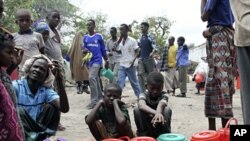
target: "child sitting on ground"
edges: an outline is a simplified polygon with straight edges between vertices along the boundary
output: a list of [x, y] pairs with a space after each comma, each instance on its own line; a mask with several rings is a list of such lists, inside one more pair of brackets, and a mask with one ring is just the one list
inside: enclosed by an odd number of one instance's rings
[[121, 97], [122, 91], [118, 84], [109, 84], [105, 87], [104, 92], [104, 96], [103, 100], [99, 101], [92, 110], [85, 118], [85, 120], [92, 134], [95, 138], [97, 141], [102, 140], [108, 138], [118, 138], [123, 136], [127, 136], [131, 138], [133, 137], [130, 121], [130, 119], [128, 111], [124, 102], [121, 101]]
[[152, 72], [148, 75], [147, 80], [147, 91], [141, 94], [140, 94], [139, 98], [138, 107], [134, 107], [134, 117], [137, 128], [137, 136], [148, 136], [156, 138], [161, 134], [168, 133], [172, 132], [171, 131], [171, 122], [172, 110], [168, 107], [167, 106], [168, 102], [168, 98], [166, 94], [162, 91], [163, 89], [164, 79], [161, 73], [159, 72]]

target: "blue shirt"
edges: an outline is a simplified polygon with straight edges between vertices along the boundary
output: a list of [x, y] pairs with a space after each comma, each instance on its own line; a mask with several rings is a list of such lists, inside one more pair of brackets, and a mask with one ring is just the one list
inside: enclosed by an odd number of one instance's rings
[[220, 25], [227, 26], [231, 27], [234, 22], [234, 18], [230, 7], [230, 3], [229, 0], [207, 0], [207, 2], [204, 8], [204, 12], [206, 12], [210, 13], [209, 20], [208, 18], [208, 23], [207, 27], [210, 27], [216, 25]]
[[88, 34], [83, 37], [83, 41], [84, 45], [83, 48], [87, 48], [92, 54], [92, 58], [90, 60], [88, 64], [90, 68], [93, 64], [100, 64], [101, 66], [102, 62], [102, 57], [106, 56], [106, 51], [104, 41], [102, 35], [98, 33], [96, 33], [92, 36]]
[[42, 86], [40, 87], [35, 95], [31, 93], [27, 81], [27, 79], [20, 79], [22, 80], [13, 81], [12, 83], [16, 93], [17, 97], [18, 106], [21, 107], [36, 121], [36, 120], [41, 112], [43, 111], [43, 104], [51, 102], [56, 99], [59, 99], [59, 95], [51, 88], [47, 88]]
[[141, 45], [140, 57], [141, 59], [145, 59], [149, 58], [150, 53], [154, 50], [152, 49], [156, 49], [156, 43], [155, 38], [150, 34], [146, 34], [148, 35], [142, 35], [140, 39], [140, 47]]
[[187, 45], [183, 45], [178, 47], [177, 56], [177, 61], [176, 66], [188, 66], [189, 64], [189, 51]]

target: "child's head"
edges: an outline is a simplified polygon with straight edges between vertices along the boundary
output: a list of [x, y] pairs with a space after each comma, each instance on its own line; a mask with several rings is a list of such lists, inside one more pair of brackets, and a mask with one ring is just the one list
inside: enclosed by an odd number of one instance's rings
[[13, 36], [8, 33], [4, 32], [0, 27], [0, 57], [1, 55], [0, 63], [0, 67], [5, 67], [9, 66], [12, 62], [14, 55], [14, 45]]
[[159, 99], [157, 98], [161, 96], [161, 93], [163, 89], [164, 79], [163, 75], [159, 72], [152, 72], [148, 75], [147, 80], [147, 88], [149, 93], [149, 97], [152, 99]]
[[41, 20], [39, 21], [37, 21], [34, 25], [34, 31], [35, 31], [42, 34], [44, 42], [46, 42], [49, 37], [49, 27], [47, 23], [45, 22], [47, 21]]
[[181, 36], [181, 38], [180, 36], [177, 40], [178, 45], [181, 46], [185, 43], [185, 38]]
[[15, 17], [16, 21], [16, 23], [19, 27], [19, 30], [22, 31], [28, 31], [30, 28], [32, 24], [32, 15], [30, 11], [26, 9], [21, 9], [17, 10]]
[[49, 12], [48, 11], [47, 18], [46, 16], [49, 26], [52, 28], [56, 28], [60, 22], [60, 12], [57, 10], [53, 10]]
[[119, 99], [120, 101], [121, 97], [122, 91], [121, 87], [117, 84], [111, 84], [113, 83], [109, 84], [105, 87], [104, 92], [104, 99], [103, 97], [104, 102], [107, 107], [113, 107], [113, 100], [115, 99]]

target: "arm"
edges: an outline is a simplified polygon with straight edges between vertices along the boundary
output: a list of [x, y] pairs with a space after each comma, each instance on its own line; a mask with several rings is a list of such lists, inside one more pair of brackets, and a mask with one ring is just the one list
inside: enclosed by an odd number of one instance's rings
[[55, 66], [53, 70], [53, 74], [54, 74], [56, 79], [55, 80], [58, 87], [58, 94], [60, 97], [59, 105], [61, 112], [66, 113], [69, 111], [69, 104], [67, 95], [63, 82], [63, 77], [59, 69], [60, 68], [58, 62], [54, 61], [53, 62], [54, 66]]
[[103, 105], [103, 101], [101, 101], [103, 100], [99, 101], [96, 105], [86, 117], [85, 120], [86, 124], [88, 124], [89, 125], [94, 123], [97, 119], [96, 120], [96, 115], [98, 112], [99, 108]]
[[153, 49], [151, 53], [150, 52], [150, 57], [152, 57], [154, 53], [158, 51], [158, 49], [156, 45], [156, 41], [154, 36], [151, 35], [150, 37], [151, 43], [151, 45]]
[[119, 106], [119, 104], [122, 105], [126, 104], [125, 103], [117, 99], [114, 99], [113, 102], [115, 115], [118, 126], [118, 130], [120, 131], [117, 131], [121, 134], [130, 136], [131, 137], [132, 135], [130, 122], [129, 121], [125, 116]]
[[164, 124], [165, 122], [164, 116], [163, 115], [163, 111], [164, 109], [167, 105], [167, 101], [163, 99], [158, 103], [156, 111], [156, 113], [151, 122], [155, 128], [155, 125], [158, 123]]
[[201, 7], [204, 7], [204, 9], [201, 15], [201, 18], [203, 22], [208, 21], [210, 14], [213, 10], [217, 3], [217, 0], [207, 0], [205, 4], [205, 1], [202, 1], [201, 3]]
[[108, 57], [106, 50], [104, 41], [102, 36], [101, 35], [100, 44], [101, 52], [103, 57], [105, 61], [105, 67], [106, 69], [109, 68], [109, 64]]
[[149, 114], [154, 115], [158, 112], [154, 109], [153, 109], [147, 105], [145, 100], [140, 99], [138, 104], [138, 108], [143, 111]]

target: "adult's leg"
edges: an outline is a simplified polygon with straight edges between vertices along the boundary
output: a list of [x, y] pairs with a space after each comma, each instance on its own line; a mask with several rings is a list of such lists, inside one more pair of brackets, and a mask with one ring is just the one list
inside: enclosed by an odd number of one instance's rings
[[238, 63], [240, 78], [240, 82], [241, 86], [240, 90], [241, 96], [241, 101], [243, 117], [244, 123], [245, 124], [249, 125], [250, 123], [250, 86], [249, 88], [250, 80], [249, 70], [250, 68], [250, 47], [238, 47], [238, 51], [237, 53], [238, 59]]
[[146, 80], [145, 82], [146, 77], [145, 79], [146, 75], [146, 68], [144, 64], [144, 60], [139, 60], [138, 65], [138, 72], [137, 76], [138, 76], [140, 87], [143, 93], [146, 89], [145, 84]]
[[186, 85], [187, 81], [186, 83], [187, 75], [187, 67], [184, 66], [180, 66], [178, 72], [179, 70], [179, 78], [180, 88], [181, 94], [176, 96], [181, 97], [186, 97], [187, 87], [187, 83]]
[[120, 66], [118, 72], [118, 82], [119, 86], [123, 89], [125, 86], [125, 80], [127, 75], [126, 72], [126, 68], [122, 66]]
[[209, 131], [210, 130], [216, 130], [216, 119], [214, 118], [208, 118]]
[[98, 64], [93, 64], [91, 68], [90, 66], [89, 73], [89, 84], [91, 92], [91, 102], [88, 106], [88, 108], [93, 108], [96, 103], [100, 98], [102, 94], [100, 83], [99, 76], [98, 72], [99, 74], [100, 65]]
[[136, 68], [133, 66], [134, 67], [126, 68], [127, 75], [129, 79], [131, 85], [133, 89], [136, 96], [139, 97], [140, 92], [141, 94], [141, 89], [139, 83], [139, 82], [136, 75]]

